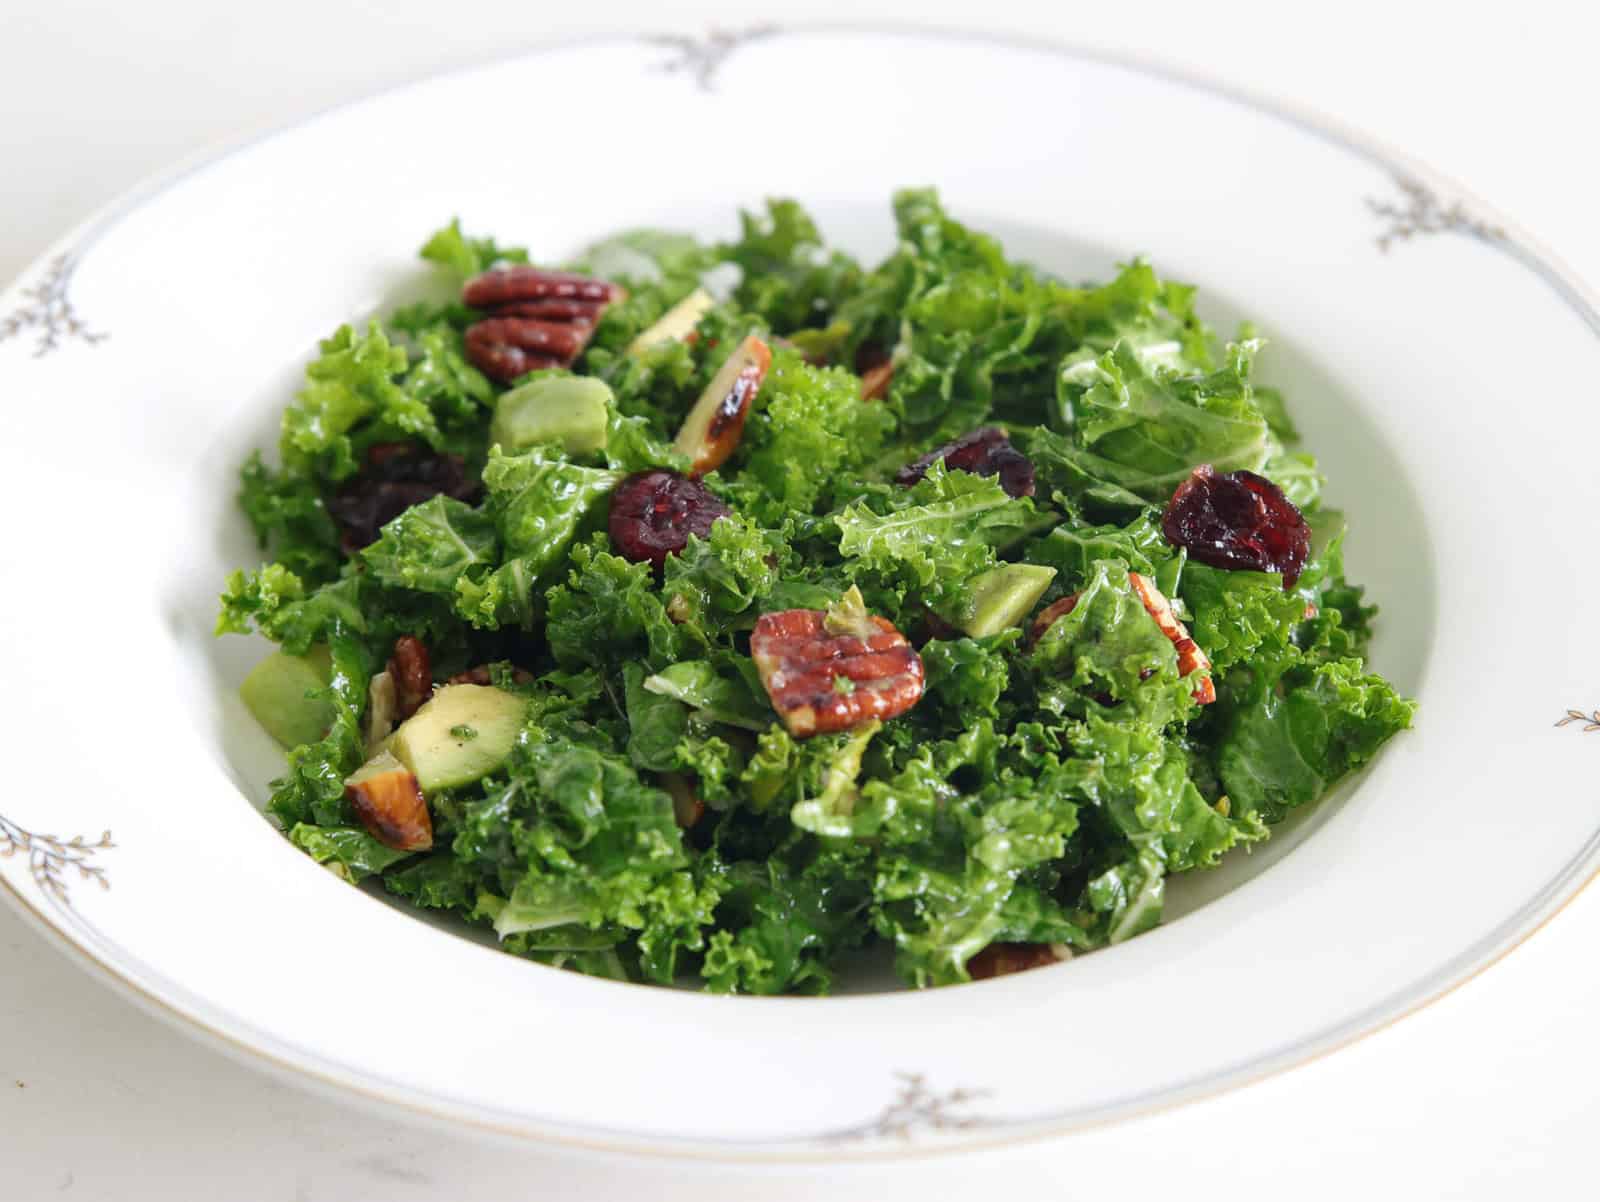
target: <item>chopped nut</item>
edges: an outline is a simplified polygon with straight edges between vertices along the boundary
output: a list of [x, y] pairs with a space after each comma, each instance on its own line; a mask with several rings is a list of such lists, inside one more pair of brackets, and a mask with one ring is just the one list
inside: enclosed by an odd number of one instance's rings
[[373, 837], [387, 846], [402, 851], [421, 851], [431, 849], [433, 842], [432, 824], [425, 799], [416, 776], [391, 754], [382, 752], [346, 781], [345, 793], [357, 818]]
[[888, 394], [894, 371], [893, 362], [883, 362], [862, 374], [860, 396], [863, 401], [871, 401], [881, 399]]
[[1201, 674], [1195, 684], [1193, 695], [1198, 704], [1208, 704], [1216, 700], [1215, 688], [1210, 673], [1211, 661], [1190, 636], [1185, 626], [1177, 618], [1168, 599], [1147, 579], [1138, 573], [1129, 572], [1129, 581], [1144, 607], [1177, 650], [1179, 675], [1185, 677], [1197, 672]]
[[988, 945], [968, 961], [967, 970], [973, 980], [982, 980], [1066, 961], [1071, 958], [1071, 950], [1064, 943], [1036, 944], [1005, 942], [996, 942]]
[[746, 338], [725, 361], [686, 418], [674, 444], [674, 449], [691, 460], [690, 478], [696, 479], [717, 468], [730, 457], [740, 441], [751, 402], [762, 384], [771, 363], [771, 350], [764, 341], [752, 335]]
[[1077, 604], [1078, 594], [1074, 593], [1063, 597], [1052, 603], [1037, 615], [1030, 626], [1029, 639], [1031, 643], [1037, 643], [1053, 623], [1072, 611]]
[[410, 718], [432, 694], [432, 679], [429, 653], [425, 644], [414, 636], [406, 635], [397, 639], [386, 670], [394, 683], [396, 694], [396, 712], [400, 721]]
[[697, 795], [689, 778], [679, 773], [664, 773], [662, 779], [663, 786], [672, 798], [675, 819], [680, 829], [690, 829], [704, 816], [706, 808], [704, 803]]
[[365, 737], [365, 748], [368, 758], [376, 754], [379, 746], [394, 729], [398, 707], [396, 687], [393, 676], [386, 670], [373, 676], [369, 683], [369, 696]]

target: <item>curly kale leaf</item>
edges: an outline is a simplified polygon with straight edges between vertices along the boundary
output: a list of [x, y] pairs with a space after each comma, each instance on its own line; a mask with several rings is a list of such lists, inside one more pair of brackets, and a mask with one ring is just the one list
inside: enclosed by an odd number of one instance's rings
[[502, 783], [490, 784], [482, 801], [467, 803], [453, 847], [457, 857], [494, 877], [507, 892], [494, 917], [495, 931], [503, 938], [561, 928], [624, 932], [636, 942], [642, 972], [651, 979], [669, 983], [683, 951], [700, 951], [719, 893], [714, 883], [698, 882], [691, 873], [667, 793], [643, 783], [625, 760], [590, 747], [543, 740], [536, 727], [513, 752]]
[[650, 563], [631, 562], [583, 543], [573, 548], [567, 582], [549, 589], [546, 637], [557, 662], [570, 667], [593, 666], [606, 672], [633, 658], [656, 672], [692, 654], [691, 636], [670, 618], [655, 584]]
[[719, 255], [742, 268], [742, 277], [733, 297], [743, 308], [761, 315], [775, 332], [784, 333], [805, 327], [825, 326], [842, 299], [858, 287], [863, 272], [855, 260], [839, 251], [827, 251], [812, 219], [793, 199], [768, 199], [764, 215], [740, 212], [741, 234], [739, 241], [717, 247]]
[[865, 586], [914, 596], [938, 611], [958, 611], [969, 597], [965, 582], [996, 565], [995, 547], [1009, 545], [1029, 532], [1036, 514], [1031, 499], [1010, 497], [995, 479], [958, 471], [945, 471], [937, 462], [917, 485], [896, 495], [880, 510], [860, 500], [832, 516], [840, 534], [838, 549], [846, 558], [845, 572]]
[[341, 563], [338, 529], [325, 508], [321, 494], [315, 483], [306, 477], [268, 468], [258, 452], [251, 455], [241, 471], [241, 488], [238, 499], [254, 530], [262, 551], [271, 547], [277, 563], [302, 579], [317, 583], [336, 577]]
[[452, 218], [449, 224], [433, 233], [419, 252], [420, 257], [448, 270], [459, 281], [465, 281], [501, 263], [528, 263], [528, 255], [525, 249], [514, 247], [501, 247], [491, 238], [468, 237], [462, 231], [459, 218]]
[[878, 458], [897, 423], [885, 405], [861, 402], [858, 378], [843, 370], [811, 367], [792, 352], [779, 350], [751, 408], [736, 464], [741, 469], [734, 495], [740, 507], [777, 526], [794, 512], [813, 513], [851, 499], [859, 489], [861, 478]]
[[1291, 668], [1275, 681], [1270, 673], [1243, 669], [1249, 684], [1238, 688], [1230, 706], [1234, 712], [1217, 748], [1216, 763], [1235, 814], [1256, 815], [1268, 823], [1281, 820], [1290, 808], [1318, 799], [1337, 780], [1368, 762], [1388, 739], [1411, 725], [1416, 703], [1403, 699], [1384, 678], [1368, 672], [1358, 658]]
[[384, 526], [378, 541], [363, 549], [359, 557], [373, 578], [389, 586], [450, 597], [456, 592], [459, 580], [483, 576], [498, 561], [499, 543], [494, 521], [487, 513], [452, 498], [440, 494], [406, 510]]
[[574, 464], [550, 448], [539, 447], [518, 456], [492, 449], [482, 477], [488, 494], [484, 520], [492, 522], [502, 549], [503, 561], [486, 572], [461, 571], [453, 584], [458, 611], [474, 625], [491, 629], [504, 625], [529, 626], [540, 611], [540, 589], [554, 578], [577, 539], [603, 521], [603, 505], [621, 478], [621, 473]]

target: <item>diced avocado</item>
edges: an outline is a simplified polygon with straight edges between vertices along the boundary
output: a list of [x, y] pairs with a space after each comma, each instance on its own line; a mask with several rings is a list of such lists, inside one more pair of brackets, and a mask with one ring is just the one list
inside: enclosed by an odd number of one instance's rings
[[239, 693], [245, 705], [267, 733], [287, 749], [317, 741], [325, 736], [334, 719], [334, 705], [328, 698], [308, 698], [308, 692], [325, 689], [331, 679], [331, 655], [325, 644], [312, 647], [303, 657], [277, 651], [264, 658], [241, 683]]
[[471, 783], [496, 769], [508, 757], [523, 723], [527, 705], [523, 698], [494, 687], [470, 684], [442, 686], [416, 713], [397, 728], [392, 737], [392, 753], [414, 773], [424, 793]]
[[971, 593], [970, 602], [955, 624], [972, 638], [984, 638], [1019, 624], [1031, 611], [1056, 575], [1056, 569], [1021, 563], [1002, 565], [971, 579], [968, 583]]
[[498, 401], [490, 429], [490, 444], [498, 443], [508, 454], [541, 443], [559, 443], [569, 454], [582, 455], [603, 449], [607, 443], [608, 407], [614, 398], [606, 382], [592, 377], [548, 376], [531, 381], [504, 394]]

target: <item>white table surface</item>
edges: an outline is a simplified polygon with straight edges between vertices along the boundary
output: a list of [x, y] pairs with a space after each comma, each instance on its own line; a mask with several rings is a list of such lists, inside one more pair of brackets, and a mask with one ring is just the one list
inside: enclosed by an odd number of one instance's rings
[[[266, 1078], [142, 1014], [82, 973], [7, 909], [0, 907], [0, 1198], [258, 1202], [603, 1198], [946, 1198], [978, 1193], [1015, 1199], [1193, 1197], [1347, 1199], [1358, 1189], [1397, 1199], [1590, 1198], [1600, 1052], [1600, 888], [1583, 895], [1507, 960], [1422, 1012], [1324, 1059], [1244, 1090], [1151, 1118], [1014, 1150], [888, 1167], [774, 1174], [659, 1163], [585, 1159], [414, 1127]], [[861, 0], [773, 4], [596, 2], [566, 7], [507, 0], [451, 5], [403, 0], [282, 0], [251, 6], [186, 2], [112, 6], [101, 0], [3, 0], [0, 20], [0, 282], [14, 276], [58, 234], [152, 170], [395, 83], [575, 33], [622, 29], [698, 31], [778, 20], [912, 20], [961, 28], [978, 24], [1167, 60], [1333, 115], [1418, 155], [1500, 208], [1590, 280], [1600, 279], [1592, 86], [1600, 19], [1575, 4], [1286, 4], [1144, 0], [1141, 4], [895, 3]]]

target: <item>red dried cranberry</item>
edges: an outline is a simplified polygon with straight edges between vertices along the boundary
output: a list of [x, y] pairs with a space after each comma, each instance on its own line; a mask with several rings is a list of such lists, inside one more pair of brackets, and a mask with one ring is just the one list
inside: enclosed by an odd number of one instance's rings
[[1012, 446], [1006, 433], [995, 427], [983, 427], [930, 452], [900, 470], [895, 481], [907, 487], [921, 480], [934, 462], [942, 460], [947, 468], [985, 476], [997, 476], [1004, 491], [1012, 497], [1033, 496], [1035, 491], [1035, 474], [1033, 464]]
[[461, 456], [435, 453], [424, 446], [407, 442], [376, 443], [366, 452], [366, 464], [358, 475], [345, 483], [326, 502], [326, 508], [341, 530], [341, 547], [349, 555], [377, 540], [382, 527], [408, 508], [441, 493], [465, 502], [475, 501], [480, 487], [467, 478]]
[[1300, 511], [1273, 482], [1247, 470], [1218, 475], [1210, 465], [1201, 465], [1176, 489], [1163, 515], [1162, 529], [1169, 543], [1186, 548], [1192, 559], [1217, 568], [1282, 573], [1286, 590], [1293, 587], [1305, 564], [1310, 547], [1310, 529]]
[[658, 469], [627, 476], [612, 494], [609, 518], [609, 535], [620, 556], [634, 562], [650, 562], [660, 570], [667, 555], [681, 552], [691, 534], [703, 539], [708, 537], [715, 520], [731, 513], [703, 484], [668, 470]]

